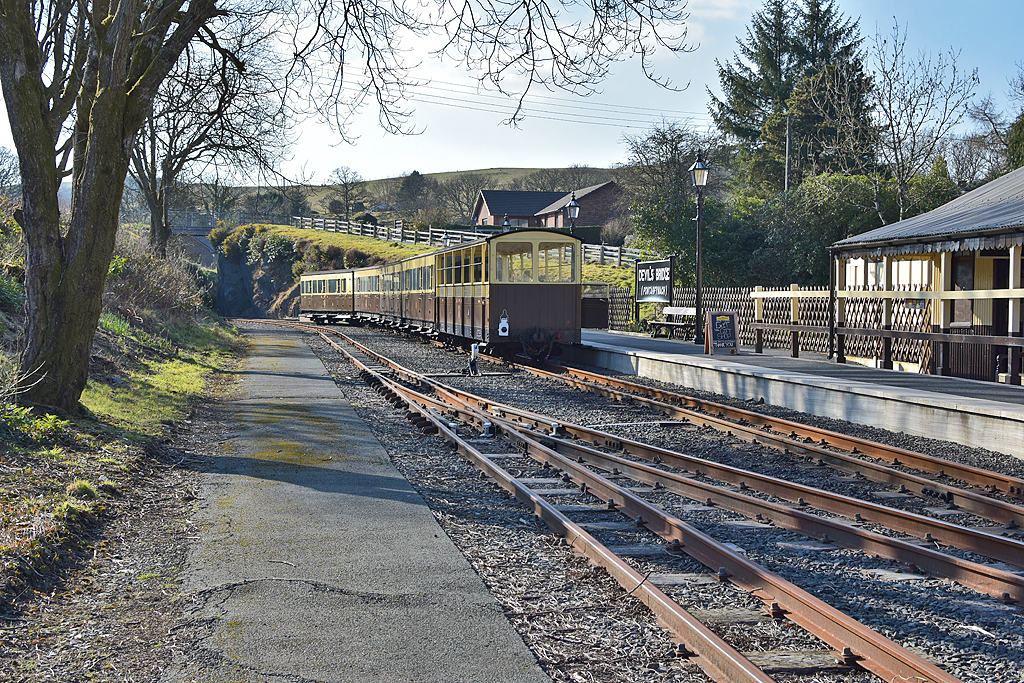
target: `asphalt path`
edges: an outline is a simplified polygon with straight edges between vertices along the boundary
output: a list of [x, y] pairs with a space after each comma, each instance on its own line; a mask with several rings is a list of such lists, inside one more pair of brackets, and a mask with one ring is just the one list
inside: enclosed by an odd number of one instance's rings
[[299, 681], [348, 682], [550, 682], [473, 569], [437, 524], [423, 500], [391, 464], [387, 455], [296, 331], [254, 325], [247, 329], [253, 350], [242, 368], [230, 429], [203, 480], [202, 503], [195, 519], [201, 531], [190, 550], [184, 595], [192, 604], [189, 622], [196, 646], [178, 656], [161, 683]]

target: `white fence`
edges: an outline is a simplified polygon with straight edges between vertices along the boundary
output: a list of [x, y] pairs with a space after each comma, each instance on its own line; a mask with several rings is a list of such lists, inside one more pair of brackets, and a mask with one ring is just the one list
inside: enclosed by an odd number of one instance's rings
[[[298, 228], [314, 229], [363, 236], [393, 242], [443, 246], [476, 240], [494, 231], [461, 230], [433, 228], [423, 231], [405, 227], [401, 220], [389, 225], [373, 225], [320, 217], [294, 217], [294, 226]], [[631, 267], [642, 258], [640, 250], [602, 245], [593, 245], [583, 244], [583, 257], [586, 262], [620, 266]]]

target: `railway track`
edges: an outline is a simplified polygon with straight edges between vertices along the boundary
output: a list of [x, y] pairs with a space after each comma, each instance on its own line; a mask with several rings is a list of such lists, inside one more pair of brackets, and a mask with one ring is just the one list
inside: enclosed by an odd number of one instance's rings
[[[673, 417], [728, 433], [732, 436], [805, 456], [815, 462], [879, 482], [900, 487], [900, 491], [1005, 524], [1010, 529], [1024, 527], [1024, 507], [1013, 501], [1024, 501], [1024, 479], [1019, 478], [814, 427], [710, 401], [703, 401], [681, 394], [601, 374], [551, 363], [541, 365], [517, 358], [517, 366], [539, 376], [561, 380], [574, 387], [620, 400], [640, 401]], [[931, 476], [924, 476], [882, 465], [866, 458], [874, 458], [898, 466], [916, 469]], [[981, 492], [954, 485], [956, 481], [982, 488]], [[993, 497], [1001, 493], [1012, 500], [1003, 500]]]
[[[603, 546], [572, 514], [626, 514], [634, 527], [662, 539], [655, 551], [667, 554], [686, 553], [710, 569], [717, 580], [738, 585], [762, 602], [767, 618], [792, 620], [834, 649], [803, 654], [797, 667], [860, 666], [890, 681], [956, 681], [952, 676], [693, 528], [647, 498], [668, 492], [738, 512], [763, 523], [796, 530], [828, 544], [837, 544], [896, 559], [911, 568], [947, 577], [1010, 602], [1024, 598], [1024, 579], [1014, 573], [970, 562], [862, 528], [869, 523], [910, 527], [923, 532], [930, 543], [938, 532], [975, 552], [1020, 562], [1020, 541], [923, 518], [918, 521], [877, 504], [851, 500], [747, 472], [737, 471], [584, 427], [571, 425], [475, 396], [408, 369], [348, 340], [348, 346], [328, 341], [360, 367], [368, 383], [375, 386], [423, 430], [441, 434], [484, 473], [526, 505], [556, 533], [593, 562], [606, 568], [626, 589], [651, 607], [699, 664], [716, 680], [773, 680], [748, 657], [734, 650], [658, 588], [672, 580], [640, 574], [625, 558], [638, 550]], [[531, 459], [539, 475], [515, 478], [501, 464]], [[498, 432], [513, 446], [505, 452], [485, 453], [478, 445]], [[796, 508], [749, 496], [749, 491], [758, 487], [775, 496], [796, 498]], [[803, 510], [810, 504], [849, 517], [852, 522], [823, 518]], [[787, 655], [759, 656], [768, 669], [787, 670], [778, 663]], [[701, 480], [708, 474], [732, 486], [714, 485]], [[1013, 478], [1004, 478], [1002, 486], [1019, 490]], [[583, 496], [587, 502], [550, 503]], [[665, 411], [664, 396], [650, 407]], [[634, 401], [636, 396], [614, 395], [614, 399]], [[643, 458], [658, 466], [646, 465], [630, 458]], [[761, 437], [768, 429], [763, 423], [757, 428]], [[780, 420], [770, 420], [771, 430], [779, 427]], [[617, 482], [628, 476], [627, 486]]]

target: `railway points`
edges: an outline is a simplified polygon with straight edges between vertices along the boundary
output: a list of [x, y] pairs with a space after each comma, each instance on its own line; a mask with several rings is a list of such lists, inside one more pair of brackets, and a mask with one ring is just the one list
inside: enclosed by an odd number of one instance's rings
[[806, 357], [794, 359], [780, 353], [755, 354], [746, 348], [742, 354], [725, 359], [704, 355], [703, 349], [689, 342], [597, 330], [583, 330], [583, 345], [566, 347], [567, 360], [746, 400], [759, 401], [818, 416], [871, 425], [882, 429], [984, 448], [1024, 459], [1024, 388], [962, 379], [876, 369], [852, 364], [838, 364]]

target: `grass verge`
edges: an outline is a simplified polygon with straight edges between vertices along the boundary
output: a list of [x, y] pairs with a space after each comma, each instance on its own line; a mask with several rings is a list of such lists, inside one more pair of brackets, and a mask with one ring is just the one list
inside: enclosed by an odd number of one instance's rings
[[113, 502], [145, 483], [150, 446], [174, 429], [175, 424], [188, 418], [195, 402], [216, 392], [242, 344], [236, 331], [221, 320], [210, 316], [144, 330], [122, 319], [106, 319], [97, 331], [89, 382], [81, 400], [93, 418], [70, 420], [11, 404], [0, 405], [0, 616], [16, 613], [18, 600], [59, 584], [61, 571], [90, 553], [93, 537], [85, 531], [104, 521]]

